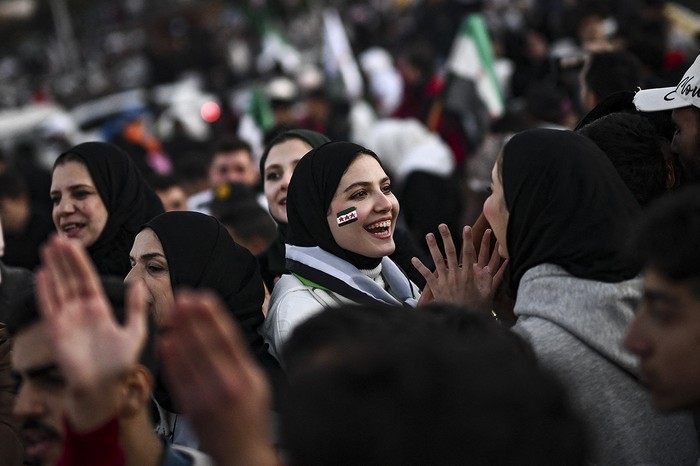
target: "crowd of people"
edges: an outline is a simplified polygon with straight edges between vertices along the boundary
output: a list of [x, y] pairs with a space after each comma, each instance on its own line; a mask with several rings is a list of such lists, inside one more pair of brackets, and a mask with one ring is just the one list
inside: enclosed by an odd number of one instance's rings
[[[314, 108], [329, 104], [320, 87], [308, 91], [304, 118], [283, 85], [268, 88], [274, 123], [256, 140], [244, 118], [206, 142], [191, 140], [184, 129], [162, 143], [150, 134], [144, 120], [130, 119], [119, 137], [106, 141], [63, 141], [48, 172], [28, 153], [0, 159], [0, 462], [4, 465], [76, 466], [489, 464], [699, 465], [700, 347], [700, 166], [700, 54], [677, 38], [659, 51], [634, 32], [644, 24], [649, 37], [659, 34], [656, 2], [644, 2], [644, 14], [622, 22], [623, 2], [582, 7], [575, 22], [575, 50], [560, 56], [546, 48], [561, 45], [573, 12], [566, 9], [497, 18], [485, 9], [496, 55], [511, 61], [504, 112], [479, 133], [480, 114], [466, 114], [460, 98], [481, 99], [457, 92], [456, 77], [440, 65], [439, 38], [429, 52], [418, 46], [405, 56], [391, 79], [368, 74], [393, 60], [387, 51], [363, 56], [371, 95], [327, 107], [314, 118]], [[515, 38], [512, 22], [531, 21]]]

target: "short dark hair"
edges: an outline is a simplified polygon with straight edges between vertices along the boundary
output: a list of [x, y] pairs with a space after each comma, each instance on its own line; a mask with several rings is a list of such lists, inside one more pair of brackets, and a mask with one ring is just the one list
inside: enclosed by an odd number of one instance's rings
[[669, 280], [686, 285], [696, 296], [700, 297], [700, 248], [696, 242], [700, 235], [700, 186], [690, 186], [668, 194], [650, 205], [649, 209], [644, 214], [636, 227], [630, 252], [641, 260], [646, 268], [651, 268]]
[[20, 172], [12, 168], [9, 168], [0, 172], [0, 199], [18, 199], [24, 196], [28, 196], [29, 194], [28, 186], [24, 177]]
[[154, 175], [148, 178], [148, 182], [151, 187], [156, 191], [165, 191], [171, 188], [182, 185], [180, 178], [175, 175]]
[[434, 314], [406, 308], [344, 306], [324, 311], [297, 327], [290, 338], [284, 352], [289, 371], [289, 396], [281, 417], [282, 447], [288, 451], [290, 463], [309, 466], [331, 464], [346, 465], [503, 464], [583, 464], [586, 456], [584, 426], [570, 408], [563, 388], [554, 378], [540, 369], [531, 356], [523, 351], [517, 337], [485, 316], [452, 308]]
[[641, 206], [646, 206], [651, 201], [667, 192], [666, 182], [667, 178], [665, 157], [661, 149], [661, 140], [652, 124], [645, 118], [639, 115], [623, 112], [618, 112], [599, 118], [577, 131], [592, 140], [610, 159], [618, 173]]
[[620, 91], [634, 91], [643, 84], [642, 68], [640, 60], [633, 53], [623, 50], [607, 51], [592, 53], [584, 69], [583, 78], [589, 90], [593, 92], [599, 100]]
[[214, 144], [214, 148], [212, 154], [212, 160], [217, 154], [233, 152], [242, 150], [246, 151], [251, 159], [253, 158], [252, 147], [249, 143], [237, 137], [231, 136], [225, 136], [220, 139]]

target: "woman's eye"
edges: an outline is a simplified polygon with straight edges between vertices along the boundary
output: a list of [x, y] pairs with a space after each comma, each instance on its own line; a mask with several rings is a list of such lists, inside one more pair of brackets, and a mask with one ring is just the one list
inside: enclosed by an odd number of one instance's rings
[[392, 186], [390, 185], [386, 185], [382, 187], [382, 192], [387, 193], [391, 193], [392, 191]]
[[60, 196], [53, 196], [50, 198], [53, 205], [58, 205], [60, 202]]
[[364, 189], [353, 194], [353, 195], [349, 198], [354, 200], [359, 199], [366, 197], [367, 193]]
[[147, 267], [148, 271], [153, 273], [157, 273], [161, 272], [165, 270], [164, 268], [158, 265], [148, 265]]
[[281, 178], [281, 174], [279, 173], [273, 172], [266, 174], [265, 179], [267, 181], [276, 181], [280, 179]]
[[78, 191], [74, 193], [74, 197], [77, 199], [83, 199], [90, 195], [91, 193], [87, 191]]

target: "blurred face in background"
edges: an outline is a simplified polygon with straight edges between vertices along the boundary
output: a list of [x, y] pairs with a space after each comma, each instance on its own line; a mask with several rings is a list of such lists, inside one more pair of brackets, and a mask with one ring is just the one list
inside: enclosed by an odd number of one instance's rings
[[217, 187], [228, 182], [245, 184], [254, 188], [258, 181], [258, 173], [253, 161], [250, 153], [246, 150], [241, 149], [228, 152], [220, 152], [215, 154], [209, 169], [209, 180], [211, 187]]
[[288, 185], [295, 168], [302, 156], [312, 149], [311, 145], [301, 139], [293, 138], [277, 144], [270, 149], [265, 163], [263, 176], [264, 184], [264, 193], [267, 200], [270, 212], [275, 219], [282, 223], [288, 223], [286, 205]]
[[179, 186], [175, 185], [163, 190], [155, 190], [160, 199], [166, 212], [175, 211], [183, 211], [187, 210], [187, 197], [184, 190]]

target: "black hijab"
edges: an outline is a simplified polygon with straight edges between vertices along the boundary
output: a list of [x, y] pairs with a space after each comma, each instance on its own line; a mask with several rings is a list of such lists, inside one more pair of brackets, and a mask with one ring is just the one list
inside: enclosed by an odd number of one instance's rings
[[[224, 226], [214, 217], [197, 212], [177, 211], [160, 214], [142, 227], [152, 229], [160, 241], [168, 264], [172, 289], [183, 287], [212, 290], [226, 305], [230, 315], [238, 322], [247, 341], [249, 348], [264, 369], [275, 387], [281, 382], [282, 374], [278, 363], [268, 352], [267, 347], [257, 330], [264, 320], [262, 310], [265, 294], [256, 258], [246, 249], [235, 243]], [[170, 398], [170, 391], [159, 375], [155, 392], [157, 401], [168, 410], [174, 412], [179, 411]]]
[[[273, 288], [275, 278], [287, 273], [285, 258], [285, 244], [287, 240], [287, 223], [283, 222], [271, 215], [277, 224], [278, 234], [276, 238], [259, 258], [261, 273], [269, 289]], [[293, 139], [299, 139], [309, 144], [314, 149], [330, 141], [329, 138], [322, 134], [311, 130], [301, 129], [293, 129], [282, 132], [278, 135], [269, 143], [262, 156], [260, 162], [260, 173], [264, 181], [265, 171], [265, 163], [271, 149], [277, 145]]]
[[165, 213], [157, 216], [142, 227], [152, 229], [160, 240], [168, 265], [172, 289], [182, 287], [211, 289], [225, 302], [231, 314], [241, 325], [251, 347], [258, 345], [262, 346], [262, 339], [257, 333], [258, 326], [263, 322], [262, 305], [265, 297], [263, 285], [256, 260], [248, 250], [235, 243], [224, 226], [215, 217], [195, 212], [178, 211]]
[[85, 165], [108, 212], [108, 217], [105, 227], [95, 242], [87, 249], [100, 274], [125, 277], [131, 269], [129, 258], [129, 254], [134, 238], [144, 223], [164, 211], [162, 204], [158, 196], [148, 185], [129, 155], [119, 148], [109, 143], [97, 142], [87, 142], [75, 146], [59, 156], [54, 167], [67, 161], [77, 157]]
[[382, 165], [376, 154], [361, 146], [350, 142], [337, 141], [324, 144], [306, 154], [299, 162], [290, 181], [287, 200], [288, 230], [288, 243], [300, 247], [318, 247], [352, 264], [359, 269], [373, 269], [381, 262], [381, 258], [371, 258], [357, 254], [342, 248], [335, 241], [327, 222], [327, 212], [343, 175], [352, 162], [361, 154], [367, 154], [375, 158]]
[[623, 252], [628, 229], [640, 212], [640, 207], [615, 170], [608, 158], [591, 140], [574, 132], [549, 129], [532, 129], [517, 134], [505, 145], [501, 162], [501, 173], [506, 205], [509, 212], [507, 231], [507, 247], [511, 258], [505, 274], [511, 293], [515, 297], [521, 277], [532, 267], [545, 263], [557, 264], [576, 277], [607, 282], [617, 282], [632, 278], [638, 274], [640, 267]]

